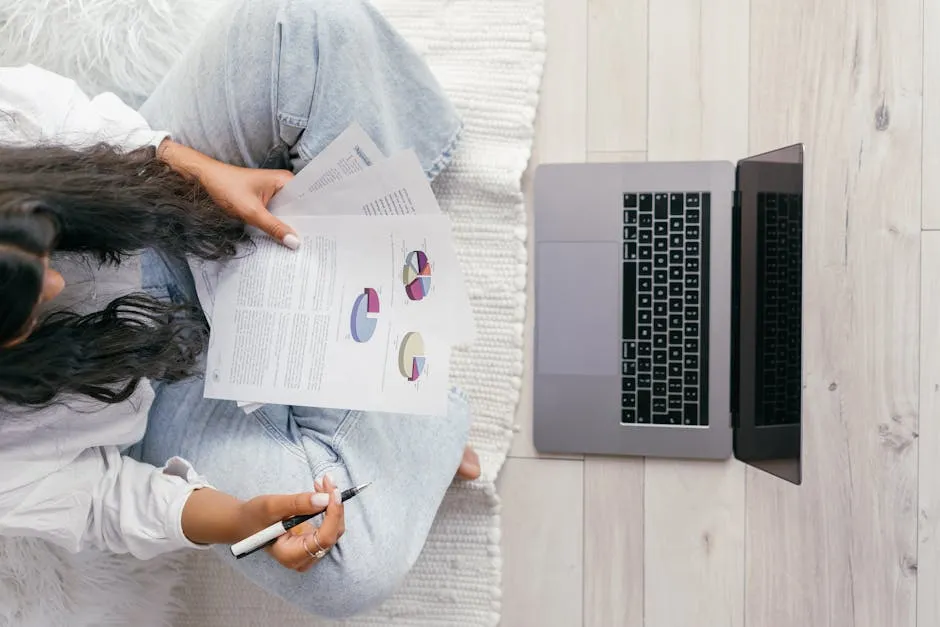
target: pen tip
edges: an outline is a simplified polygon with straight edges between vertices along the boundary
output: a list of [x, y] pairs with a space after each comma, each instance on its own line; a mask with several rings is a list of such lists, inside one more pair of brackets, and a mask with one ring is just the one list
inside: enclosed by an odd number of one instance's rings
[[358, 486], [357, 485], [356, 491], [359, 492], [363, 491], [365, 489], [371, 485], [374, 482], [370, 481], [365, 483]]

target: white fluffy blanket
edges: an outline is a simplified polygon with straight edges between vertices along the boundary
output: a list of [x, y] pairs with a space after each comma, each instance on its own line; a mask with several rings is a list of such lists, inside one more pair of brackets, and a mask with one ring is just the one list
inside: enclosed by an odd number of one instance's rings
[[[467, 130], [453, 165], [435, 184], [442, 207], [452, 216], [481, 335], [477, 345], [454, 355], [454, 380], [470, 393], [476, 418], [471, 437], [483, 460], [484, 478], [471, 486], [454, 487], [446, 499], [420, 561], [405, 587], [376, 612], [350, 624], [375, 625], [495, 625], [500, 619], [499, 503], [492, 483], [508, 452], [521, 383], [526, 264], [525, 215], [520, 180], [530, 154], [538, 90], [544, 58], [543, 0], [374, 0], [377, 5], [425, 57], [464, 116]], [[0, 624], [33, 627], [128, 625], [155, 627], [171, 620], [178, 626], [321, 625], [243, 581], [209, 555], [168, 557], [145, 564], [121, 557], [92, 555], [68, 556], [40, 542], [0, 539]], [[75, 78], [89, 93], [112, 90], [131, 104], [139, 104], [223, 0], [0, 0], [0, 65], [30, 62]], [[186, 610], [173, 617], [172, 586], [182, 581], [176, 596]]]

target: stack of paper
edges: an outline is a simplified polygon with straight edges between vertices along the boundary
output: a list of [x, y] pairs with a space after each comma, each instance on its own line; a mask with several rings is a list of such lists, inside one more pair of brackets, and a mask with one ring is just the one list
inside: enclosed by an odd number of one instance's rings
[[211, 323], [205, 394], [209, 398], [236, 400], [248, 413], [264, 403], [404, 413], [443, 415], [446, 411], [451, 348], [474, 340], [475, 328], [467, 289], [457, 260], [449, 218], [443, 215], [414, 152], [404, 151], [385, 158], [359, 125], [352, 125], [278, 193], [268, 208], [297, 231], [302, 243], [300, 249], [292, 252], [263, 234], [254, 237], [254, 251], [226, 264], [191, 261], [200, 301]]

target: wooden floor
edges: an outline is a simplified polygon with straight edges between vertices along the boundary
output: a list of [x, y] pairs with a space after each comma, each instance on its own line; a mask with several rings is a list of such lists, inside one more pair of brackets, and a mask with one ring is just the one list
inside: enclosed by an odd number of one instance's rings
[[538, 120], [535, 162], [626, 160], [734, 159], [799, 140], [807, 146], [805, 305], [804, 484], [797, 488], [737, 464], [654, 460], [538, 457], [531, 443], [531, 373], [519, 414], [519, 432], [500, 480], [504, 517], [504, 619], [506, 627], [849, 627], [940, 627], [940, 160], [940, 2], [912, 0], [546, 0], [549, 49]]

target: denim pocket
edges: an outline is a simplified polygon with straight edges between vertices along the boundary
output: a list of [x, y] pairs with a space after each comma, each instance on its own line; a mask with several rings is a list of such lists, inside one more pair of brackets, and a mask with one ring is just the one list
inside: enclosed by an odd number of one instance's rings
[[286, 23], [285, 16], [281, 15], [278, 20], [272, 71], [274, 75], [273, 87], [274, 91], [273, 98], [279, 138], [286, 146], [294, 146], [306, 128], [310, 117], [317, 86], [317, 64], [319, 55], [316, 40], [309, 31], [301, 35], [296, 27]]

